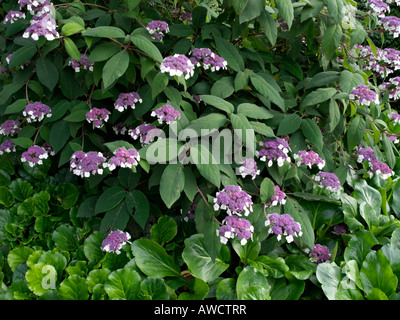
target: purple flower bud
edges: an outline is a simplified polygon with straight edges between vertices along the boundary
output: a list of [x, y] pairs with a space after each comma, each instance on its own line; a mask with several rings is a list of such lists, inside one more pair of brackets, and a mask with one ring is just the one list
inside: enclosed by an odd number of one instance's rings
[[243, 211], [245, 216], [249, 216], [249, 213], [253, 211], [252, 206], [253, 203], [250, 196], [238, 186], [230, 185], [225, 188], [221, 191], [217, 193], [214, 199], [214, 210], [218, 211], [219, 209], [226, 210], [229, 215], [234, 214], [241, 216]]
[[26, 162], [28, 163], [30, 167], [34, 167], [37, 163], [37, 165], [42, 165], [43, 163], [42, 159], [47, 159], [48, 155], [47, 151], [43, 148], [38, 146], [30, 146], [27, 151], [23, 152], [21, 156], [21, 162]]
[[129, 233], [120, 231], [121, 230], [116, 230], [111, 232], [110, 232], [108, 236], [103, 241], [101, 247], [102, 250], [108, 252], [113, 252], [117, 254], [121, 254], [121, 249], [126, 243], [130, 243], [130, 241], [129, 241], [131, 237]]
[[312, 262], [317, 264], [322, 263], [326, 261], [329, 261], [331, 257], [329, 250], [327, 247], [319, 244], [315, 244], [313, 250], [310, 254], [310, 259]]
[[90, 62], [88, 61], [88, 57], [85, 55], [81, 55], [80, 60], [77, 60], [73, 58], [70, 59], [69, 64], [75, 71], [75, 72], [79, 72], [83, 69], [86, 70], [93, 71], [93, 68], [94, 62]]

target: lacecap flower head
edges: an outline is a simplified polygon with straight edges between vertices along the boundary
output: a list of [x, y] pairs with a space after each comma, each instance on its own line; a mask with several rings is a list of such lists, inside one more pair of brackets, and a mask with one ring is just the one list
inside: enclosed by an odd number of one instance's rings
[[310, 254], [310, 259], [312, 262], [317, 264], [325, 262], [330, 260], [331, 256], [328, 248], [325, 246], [319, 244], [315, 244], [313, 249], [311, 253]]
[[220, 227], [220, 228], [216, 230], [217, 236], [220, 236], [221, 243], [226, 244], [228, 241], [228, 239], [232, 239], [236, 237], [241, 240], [241, 245], [245, 245], [247, 243], [248, 239], [252, 239], [254, 228], [249, 221], [243, 218], [239, 218], [236, 214], [231, 216], [227, 216], [223, 221], [224, 225]]
[[277, 186], [274, 186], [275, 193], [271, 198], [270, 202], [266, 203], [265, 207], [266, 206], [271, 206], [284, 205], [286, 202], [286, 194], [282, 191], [281, 191], [280, 187], [276, 185]]
[[91, 151], [87, 153], [80, 151], [76, 151], [72, 156], [70, 162], [70, 170], [72, 170], [74, 174], [79, 176], [88, 178], [90, 175], [99, 174], [103, 174], [103, 170], [106, 159], [101, 152], [97, 152]]
[[162, 40], [165, 34], [169, 32], [169, 26], [167, 22], [158, 20], [154, 20], [147, 24], [146, 29], [152, 36], [153, 39], [158, 40]]
[[16, 150], [16, 148], [12, 140], [11, 139], [4, 141], [0, 146], [0, 155], [2, 155], [4, 153], [8, 153], [15, 152]]
[[31, 37], [35, 41], [39, 40], [40, 35], [44, 37], [49, 41], [51, 41], [60, 37], [56, 29], [57, 25], [55, 20], [50, 13], [46, 13], [42, 15], [37, 15], [33, 16], [30, 22], [30, 26], [26, 29], [22, 36], [23, 38], [27, 38]]
[[214, 199], [214, 210], [216, 211], [221, 210], [226, 210], [229, 215], [235, 214], [242, 217], [242, 212], [244, 212], [244, 215], [247, 216], [253, 211], [252, 206], [253, 203], [249, 194], [242, 190], [240, 186], [230, 185], [226, 187], [221, 191], [216, 193], [216, 197]]
[[148, 124], [142, 124], [137, 127], [137, 128], [129, 130], [128, 134], [135, 140], [139, 138], [140, 143], [143, 147], [153, 142], [156, 137], [160, 138], [161, 134], [162, 134], [162, 130], [158, 128]]
[[110, 232], [108, 236], [103, 241], [101, 247], [102, 250], [108, 252], [112, 252], [118, 254], [122, 253], [120, 252], [121, 248], [127, 243], [131, 243], [128, 241], [132, 238], [131, 237], [129, 233], [118, 230], [117, 230]]
[[138, 165], [138, 161], [140, 161], [140, 157], [138, 152], [134, 149], [130, 148], [131, 149], [127, 149], [123, 147], [119, 148], [114, 151], [114, 156], [110, 158], [109, 162], [104, 164], [104, 166], [109, 168], [111, 172], [112, 171], [117, 167], [126, 168], [131, 168]]
[[333, 192], [339, 192], [341, 189], [340, 181], [337, 176], [333, 173], [325, 172], [321, 171], [316, 175], [314, 176], [314, 180], [319, 183], [316, 185], [321, 188], [325, 188], [330, 191]]
[[86, 119], [88, 122], [93, 124], [93, 128], [99, 128], [103, 127], [104, 123], [108, 121], [110, 112], [105, 108], [92, 108], [86, 115]]
[[251, 158], [247, 158], [242, 164], [237, 170], [238, 170], [240, 175], [244, 178], [248, 175], [252, 177], [253, 181], [256, 177], [256, 176], [260, 174], [260, 170], [258, 170], [257, 165], [255, 160]]
[[272, 166], [275, 160], [279, 166], [283, 166], [285, 162], [290, 162], [290, 157], [287, 155], [290, 149], [289, 145], [286, 140], [279, 138], [271, 140], [265, 140], [264, 142], [260, 142], [260, 146], [262, 146], [261, 150], [256, 151], [256, 155], [260, 160], [266, 162], [268, 159], [268, 167]]
[[190, 53], [191, 57], [190, 59], [192, 63], [196, 66], [200, 67], [202, 65], [205, 70], [206, 70], [210, 69], [212, 72], [227, 68], [227, 61], [223, 58], [212, 52], [210, 49], [206, 48], [194, 48]]
[[27, 105], [23, 112], [24, 117], [25, 116], [28, 123], [41, 121], [46, 117], [50, 117], [52, 116], [50, 107], [46, 105], [39, 102], [35, 102]]
[[349, 96], [349, 99], [352, 100], [361, 105], [369, 106], [372, 101], [376, 104], [380, 104], [379, 97], [375, 92], [371, 90], [365, 85], [360, 85], [353, 89]]
[[0, 134], [8, 136], [8, 135], [12, 136], [16, 133], [18, 133], [21, 129], [19, 126], [20, 122], [17, 120], [6, 120], [0, 127]]
[[325, 161], [321, 158], [320, 158], [316, 152], [312, 151], [300, 150], [298, 153], [293, 155], [293, 157], [297, 166], [300, 167], [301, 165], [305, 165], [309, 167], [311, 169], [313, 165], [315, 165], [321, 170], [325, 165]]
[[82, 69], [85, 70], [93, 71], [93, 68], [94, 62], [92, 62], [88, 61], [88, 57], [85, 55], [81, 55], [80, 58], [80, 60], [77, 60], [73, 58], [70, 59], [69, 64], [75, 71], [76, 72], [80, 72]]
[[171, 76], [178, 76], [178, 77], [183, 75], [186, 80], [190, 78], [190, 77], [194, 75], [194, 66], [190, 59], [184, 55], [180, 54], [174, 54], [176, 55], [166, 57], [162, 62], [160, 66], [160, 71], [163, 73], [167, 73]]
[[266, 219], [265, 226], [270, 226], [269, 233], [277, 235], [277, 240], [280, 241], [283, 235], [288, 243], [293, 242], [294, 237], [298, 237], [302, 236], [301, 226], [298, 222], [294, 221], [293, 217], [288, 214], [284, 214], [280, 215], [276, 213], [274, 213], [267, 216], [267, 221]]
[[42, 165], [43, 163], [43, 159], [47, 159], [48, 155], [47, 151], [43, 148], [35, 145], [28, 148], [28, 150], [22, 153], [21, 158], [21, 162], [27, 162], [30, 167], [34, 167], [36, 165]]
[[163, 105], [162, 107], [156, 110], [151, 113], [151, 116], [156, 117], [158, 118], [158, 122], [161, 124], [165, 123], [170, 124], [174, 122], [178, 119], [180, 118], [180, 112], [172, 107], [171, 105]]
[[399, 37], [400, 31], [400, 18], [399, 18], [395, 16], [387, 16], [379, 20], [377, 24], [383, 26], [384, 30], [389, 32], [394, 35], [392, 36], [395, 38]]
[[121, 93], [118, 98], [114, 103], [115, 109], [121, 112], [125, 110], [129, 107], [132, 109], [135, 109], [135, 106], [137, 102], [142, 103], [142, 100], [137, 92], [131, 92], [129, 93]]

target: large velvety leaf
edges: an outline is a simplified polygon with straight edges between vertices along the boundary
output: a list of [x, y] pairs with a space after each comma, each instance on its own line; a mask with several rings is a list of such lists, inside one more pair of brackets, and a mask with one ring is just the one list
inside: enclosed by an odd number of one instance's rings
[[234, 70], [234, 71], [238, 72], [244, 69], [244, 62], [242, 57], [236, 47], [231, 43], [223, 38], [219, 37], [215, 37], [215, 42], [219, 55], [223, 57], [227, 62], [228, 66]]
[[267, 281], [265, 275], [253, 267], [251, 266], [246, 266], [241, 272], [238, 277], [236, 285], [237, 296], [239, 300], [270, 300], [268, 279]]
[[141, 279], [138, 273], [134, 270], [130, 268], [125, 268], [123, 269], [119, 269], [109, 274], [108, 278], [104, 286], [106, 292], [111, 300], [117, 299], [128, 300], [136, 300], [140, 289], [140, 285]]
[[164, 248], [155, 242], [145, 238], [142, 238], [137, 240], [132, 243], [132, 251], [135, 258], [135, 261], [140, 270], [148, 276], [151, 276], [159, 278], [166, 277], [180, 277], [180, 269], [175, 263], [173, 257], [167, 254]]
[[159, 63], [161, 63], [163, 59], [163, 58], [158, 48], [149, 40], [143, 36], [139, 35], [130, 36], [133, 43], [134, 44], [141, 50], [152, 58]]
[[124, 38], [126, 33], [122, 30], [116, 27], [108, 26], [100, 26], [95, 28], [91, 29], [90, 29], [83, 33], [83, 36], [92, 37], [117, 38]]
[[277, 6], [280, 14], [290, 29], [293, 22], [294, 16], [294, 10], [293, 5], [291, 0], [277, 0], [276, 3]]
[[109, 188], [104, 192], [103, 192], [99, 198], [96, 203], [95, 210], [95, 214], [99, 213], [104, 212], [111, 210], [119, 204], [124, 198], [126, 194], [126, 193], [125, 189], [119, 186], [114, 186]]
[[59, 79], [59, 74], [57, 69], [53, 63], [53, 62], [46, 58], [42, 57], [38, 59], [36, 67], [36, 71], [39, 79], [41, 83], [47, 87], [51, 92], [57, 84]]
[[260, 75], [254, 74], [250, 76], [250, 78], [251, 82], [255, 89], [265, 97], [274, 103], [284, 111], [285, 111], [285, 104], [284, 100], [280, 95], [278, 91], [262, 77]]
[[190, 272], [192, 274], [196, 277], [206, 282], [214, 280], [226, 270], [230, 266], [221, 260], [222, 259], [216, 258], [214, 262], [210, 256], [207, 252], [204, 245], [204, 238], [203, 234], [196, 234], [184, 240], [185, 246], [182, 255], [183, 259], [187, 265]]
[[102, 77], [103, 79], [104, 87], [107, 88], [111, 85], [123, 75], [126, 71], [128, 67], [129, 63], [129, 55], [127, 51], [123, 50], [118, 53], [114, 55], [111, 59], [108, 60], [103, 69]]
[[316, 122], [311, 119], [303, 119], [301, 122], [301, 127], [303, 135], [309, 140], [311, 144], [315, 146], [318, 150], [322, 150], [323, 144], [323, 137], [320, 129], [316, 123]]
[[201, 144], [195, 146], [190, 148], [190, 155], [192, 160], [196, 166], [202, 176], [215, 185], [219, 188], [221, 181], [221, 177], [220, 173], [219, 166], [216, 161], [212, 154], [206, 147]]
[[79, 276], [75, 274], [75, 275], [70, 276], [63, 281], [60, 285], [58, 292], [58, 296], [59, 294], [63, 300], [86, 300], [89, 298], [88, 285], [85, 278]]
[[185, 178], [183, 170], [183, 165], [179, 163], [177, 164], [169, 164], [165, 169], [161, 177], [160, 186], [160, 193], [161, 197], [168, 208], [170, 208], [179, 198], [184, 188], [185, 182]]

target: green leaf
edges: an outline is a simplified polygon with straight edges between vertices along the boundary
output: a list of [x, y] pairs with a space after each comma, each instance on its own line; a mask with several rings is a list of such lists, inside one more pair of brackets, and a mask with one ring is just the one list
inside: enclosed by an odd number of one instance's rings
[[69, 36], [82, 31], [86, 29], [83, 26], [76, 22], [70, 22], [68, 23], [67, 23], [62, 27], [61, 31], [64, 36]]
[[316, 90], [311, 92], [302, 100], [301, 105], [300, 107], [301, 111], [310, 106], [316, 105], [328, 100], [334, 96], [337, 92], [338, 91], [334, 88], [319, 88]]
[[34, 46], [26, 46], [21, 48], [20, 48], [15, 51], [10, 59], [8, 67], [11, 69], [18, 67], [24, 64], [33, 58], [33, 57], [37, 51], [37, 48]]
[[57, 69], [53, 63], [53, 62], [46, 58], [42, 57], [38, 59], [36, 66], [36, 71], [39, 79], [41, 83], [47, 87], [50, 91], [52, 91], [58, 82], [59, 78], [58, 70]]
[[301, 127], [303, 135], [309, 140], [311, 144], [317, 148], [318, 150], [322, 150], [323, 146], [323, 137], [320, 129], [316, 123], [316, 122], [311, 119], [306, 118], [308, 119], [302, 119], [301, 123]]
[[322, 263], [317, 266], [316, 276], [321, 285], [323, 291], [328, 300], [338, 300], [337, 295], [338, 288], [341, 280], [343, 276], [342, 276], [340, 268], [334, 263]]
[[192, 36], [194, 33], [194, 31], [192, 27], [188, 25], [180, 24], [174, 24], [169, 26], [169, 30], [170, 30], [169, 34], [170, 34], [173, 36], [180, 37], [182, 38]]
[[237, 72], [245, 70], [244, 69], [244, 61], [236, 47], [231, 43], [223, 38], [216, 36], [214, 37], [217, 50], [220, 56], [224, 58], [227, 62], [228, 66]]
[[[227, 119], [225, 115], [218, 113], [211, 113], [206, 115], [192, 121], [190, 123], [185, 129], [192, 129], [196, 131], [197, 135], [201, 136], [209, 134], [213, 129], [217, 130], [224, 126], [227, 122]], [[202, 133], [203, 130], [203, 135]]]
[[219, 97], [211, 95], [200, 95], [200, 98], [207, 104], [209, 104], [229, 114], [233, 112], [234, 110], [234, 106], [230, 103]]
[[106, 292], [111, 300], [119, 299], [124, 300], [136, 300], [138, 296], [140, 288], [141, 278], [138, 273], [134, 270], [130, 268], [125, 268], [116, 270], [109, 274], [108, 278], [104, 286]]
[[250, 76], [250, 78], [251, 82], [255, 89], [265, 97], [274, 103], [284, 111], [285, 111], [285, 104], [284, 100], [280, 95], [278, 91], [262, 77], [260, 75], [254, 74]]
[[148, 200], [145, 194], [139, 190], [134, 190], [129, 194], [131, 194], [133, 203], [135, 208], [135, 213], [133, 217], [136, 222], [140, 225], [143, 230], [149, 216], [150, 210], [150, 205]]
[[64, 37], [64, 44], [66, 51], [70, 57], [76, 60], [80, 61], [81, 57], [79, 50], [73, 40], [68, 37]]
[[170, 294], [168, 293], [168, 289], [166, 283], [165, 285], [164, 279], [161, 279], [152, 277], [148, 277], [141, 282], [140, 287], [141, 294], [145, 297], [146, 300], [169, 300], [170, 298]]
[[360, 116], [356, 115], [352, 120], [346, 134], [347, 142], [347, 146], [348, 150], [352, 150], [357, 146], [359, 145], [364, 135], [366, 127], [366, 123], [364, 119]]
[[125, 73], [128, 67], [129, 63], [129, 56], [128, 51], [122, 50], [106, 62], [103, 69], [102, 76], [104, 88], [108, 88]]
[[150, 231], [151, 235], [151, 240], [161, 244], [171, 241], [176, 235], [178, 231], [178, 228], [176, 223], [174, 219], [168, 216], [163, 216], [161, 217], [160, 217], [157, 223], [151, 227]]
[[269, 294], [269, 286], [268, 281], [264, 274], [259, 271], [251, 266], [246, 266], [240, 273], [237, 279], [236, 288], [238, 300], [270, 300], [271, 298]]
[[11, 207], [14, 204], [15, 200], [14, 196], [8, 188], [9, 187], [4, 186], [0, 186], [0, 204], [1, 204], [7, 208]]
[[264, 178], [260, 186], [260, 198], [261, 202], [265, 204], [271, 201], [271, 198], [274, 194], [275, 196], [275, 187], [273, 182], [268, 178]]
[[214, 96], [224, 99], [232, 95], [235, 91], [233, 79], [232, 77], [224, 77], [214, 82], [211, 88], [211, 95]]
[[63, 120], [61, 120], [55, 123], [54, 123], [50, 130], [50, 141], [49, 141], [52, 147], [54, 152], [57, 153], [61, 150], [69, 139], [70, 137], [69, 123]]
[[291, 114], [287, 115], [280, 121], [277, 133], [278, 136], [289, 134], [290, 134], [298, 130], [302, 121], [302, 120], [299, 115], [295, 114]]
[[353, 89], [359, 85], [364, 84], [365, 82], [364, 78], [359, 74], [358, 73], [354, 73], [350, 71], [346, 70], [345, 70], [341, 72], [339, 82], [342, 92], [350, 93]]
[[128, 142], [124, 140], [117, 140], [115, 141], [109, 142], [104, 144], [113, 154], [117, 149], [121, 148], [130, 149], [135, 149], [133, 145]]
[[236, 293], [236, 280], [233, 278], [226, 278], [221, 280], [218, 284], [216, 291], [216, 296], [217, 300], [237, 300]]
[[108, 26], [100, 26], [88, 30], [81, 34], [85, 37], [94, 37], [113, 38], [125, 38], [125, 32], [122, 30], [116, 27]]
[[341, 23], [344, 16], [345, 10], [342, 0], [326, 0], [327, 2], [327, 6], [329, 14], [331, 15], [336, 23]]
[[186, 263], [191, 274], [205, 282], [208, 282], [214, 280], [226, 270], [230, 266], [217, 257], [214, 262], [210, 256], [207, 252], [204, 245], [204, 238], [203, 234], [196, 234], [184, 240], [185, 247], [182, 253], [182, 257], [185, 262]]
[[184, 188], [185, 182], [185, 177], [183, 171], [183, 165], [179, 163], [177, 164], [169, 164], [165, 169], [161, 177], [160, 186], [160, 193], [161, 197], [168, 208], [170, 208], [179, 198]]
[[197, 186], [196, 178], [191, 168], [186, 166], [185, 166], [183, 170], [185, 175], [185, 178], [184, 191], [189, 200], [193, 201], [196, 194], [198, 193]]
[[77, 275], [72, 275], [62, 281], [58, 290], [57, 293], [63, 300], [88, 300], [89, 298], [88, 285], [85, 278]]
[[236, 1], [232, 1], [232, 5], [237, 15], [239, 15], [245, 7], [249, 0], [238, 0]]
[[103, 237], [99, 231], [94, 231], [93, 233], [88, 236], [85, 240], [83, 247], [83, 249], [85, 256], [89, 261], [90, 262], [98, 262], [103, 258], [105, 254], [101, 249], [101, 245], [103, 241]]
[[368, 204], [375, 210], [377, 215], [379, 215], [381, 211], [381, 207], [382, 199], [380, 192], [374, 188], [367, 184], [368, 183], [364, 180], [360, 180], [360, 181], [355, 183], [354, 188], [355, 192], [354, 194], [357, 201], [360, 204], [364, 202]]
[[117, 44], [113, 42], [106, 42], [106, 43], [98, 45], [92, 50], [88, 58], [88, 61], [97, 62], [106, 60], [110, 58], [115, 54], [121, 50], [121, 47]]
[[132, 251], [135, 258], [135, 261], [140, 270], [148, 276], [151, 276], [159, 278], [171, 276], [172, 277], [180, 277], [180, 269], [175, 263], [173, 257], [167, 254], [164, 248], [155, 242], [145, 238], [140, 239], [136, 240], [132, 243]]
[[358, 232], [353, 235], [346, 248], [344, 254], [344, 258], [346, 262], [351, 260], [355, 260], [360, 269], [365, 258], [371, 250], [372, 247], [378, 243], [376, 239], [371, 232], [363, 230]]
[[[317, 74], [312, 77], [305, 87], [306, 89], [310, 89], [316, 87], [322, 87], [326, 85], [328, 85], [340, 79], [341, 73], [336, 71], [325, 71]], [[348, 72], [350, 71], [345, 70]]]
[[271, 15], [271, 14], [266, 11], [263, 11], [258, 18], [259, 21], [268, 40], [271, 44], [273, 47], [276, 43], [277, 37], [277, 25], [274, 18]]
[[264, 11], [264, 1], [262, 0], [248, 0], [246, 5], [242, 12], [240, 13], [239, 18], [239, 22], [240, 24], [246, 22], [247, 22], [256, 18]]
[[178, 300], [202, 300], [206, 297], [210, 290], [208, 285], [202, 280], [197, 278], [193, 278], [195, 279], [190, 280], [188, 284], [188, 288], [193, 291], [193, 293], [189, 292], [183, 292], [178, 296]]
[[160, 63], [164, 60], [158, 48], [149, 40], [145, 37], [141, 35], [135, 35], [130, 37], [133, 44], [137, 46], [137, 47], [156, 61], [156, 62]]
[[18, 99], [18, 100], [7, 106], [6, 111], [5, 109], [4, 114], [11, 114], [18, 113], [24, 110], [27, 105], [27, 100], [25, 99]]
[[[30, 290], [37, 296], [41, 296], [50, 290], [56, 288], [52, 288], [52, 281], [55, 281], [57, 278], [57, 273], [55, 267], [49, 264], [43, 262], [39, 262], [30, 267], [30, 269], [26, 272], [25, 277], [27, 281], [27, 285]], [[48, 280], [51, 283], [47, 283]]]
[[125, 197], [126, 193], [125, 189], [119, 186], [114, 186], [109, 188], [101, 194], [99, 198], [96, 203], [95, 209], [95, 213], [97, 214], [103, 212], [109, 211], [116, 207], [118, 204], [122, 202]]
[[213, 261], [217, 258], [220, 252], [222, 244], [221, 243], [220, 238], [217, 234], [216, 230], [220, 227], [217, 221], [213, 219], [209, 219], [206, 224], [204, 230], [204, 247], [207, 252]]
[[52, 235], [52, 238], [58, 248], [61, 250], [71, 251], [75, 251], [78, 247], [78, 233], [75, 227], [74, 227], [70, 225], [63, 224], [65, 225], [61, 225], [55, 229]]
[[322, 37], [322, 47], [328, 59], [332, 59], [339, 45], [343, 34], [342, 29], [340, 24], [331, 24], [325, 31], [325, 32]]
[[273, 114], [266, 109], [267, 108], [257, 106], [257, 105], [250, 103], [241, 103], [237, 108], [237, 113], [249, 118], [265, 120], [268, 119], [273, 118]]
[[7, 258], [7, 262], [11, 270], [14, 272], [17, 267], [22, 263], [25, 263], [30, 255], [32, 254], [34, 250], [33, 249], [29, 247], [21, 246], [22, 247], [17, 247], [13, 249], [8, 253]]
[[18, 201], [23, 201], [33, 195], [33, 186], [27, 181], [21, 178], [20, 178], [13, 180], [8, 187]]
[[87, 199], [80, 204], [77, 214], [77, 217], [82, 218], [89, 218], [95, 216], [95, 206], [98, 199], [98, 196], [92, 196]]
[[160, 93], [164, 91], [164, 90], [167, 86], [169, 81], [168, 77], [165, 73], [159, 72], [158, 72], [156, 76], [154, 78], [151, 84], [152, 92], [152, 98], [155, 99]]
[[221, 177], [220, 173], [219, 166], [216, 161], [212, 154], [204, 145], [199, 144], [190, 148], [190, 155], [192, 163], [194, 163], [202, 176], [212, 183], [219, 188], [221, 181]]
[[140, 149], [139, 153], [140, 157], [146, 160], [151, 164], [160, 163], [164, 163], [172, 161], [177, 158], [179, 151], [183, 144], [175, 139], [165, 138], [156, 141]]
[[276, 3], [277, 6], [280, 14], [290, 29], [292, 25], [294, 17], [294, 10], [293, 5], [291, 0], [277, 0]]
[[378, 252], [373, 251], [369, 252], [362, 264], [360, 271], [360, 277], [364, 290], [367, 295], [371, 293], [374, 288], [380, 289], [384, 293], [389, 297], [396, 292], [398, 281], [397, 277], [393, 272], [388, 259], [384, 255], [381, 250], [377, 251]]

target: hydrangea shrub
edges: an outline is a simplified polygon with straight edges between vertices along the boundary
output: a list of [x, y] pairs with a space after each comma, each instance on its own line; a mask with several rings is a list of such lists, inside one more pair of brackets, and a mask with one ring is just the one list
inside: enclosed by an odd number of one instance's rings
[[0, 299], [130, 300], [171, 299], [263, 299], [399, 299], [398, 276], [400, 198], [398, 138], [400, 134], [399, 97], [400, 48], [384, 46], [400, 36], [400, 18], [395, 15], [400, 1], [298, 0], [219, 0], [201, 1], [91, 0], [83, 1], [4, 0], [0, 8], [0, 258]]

